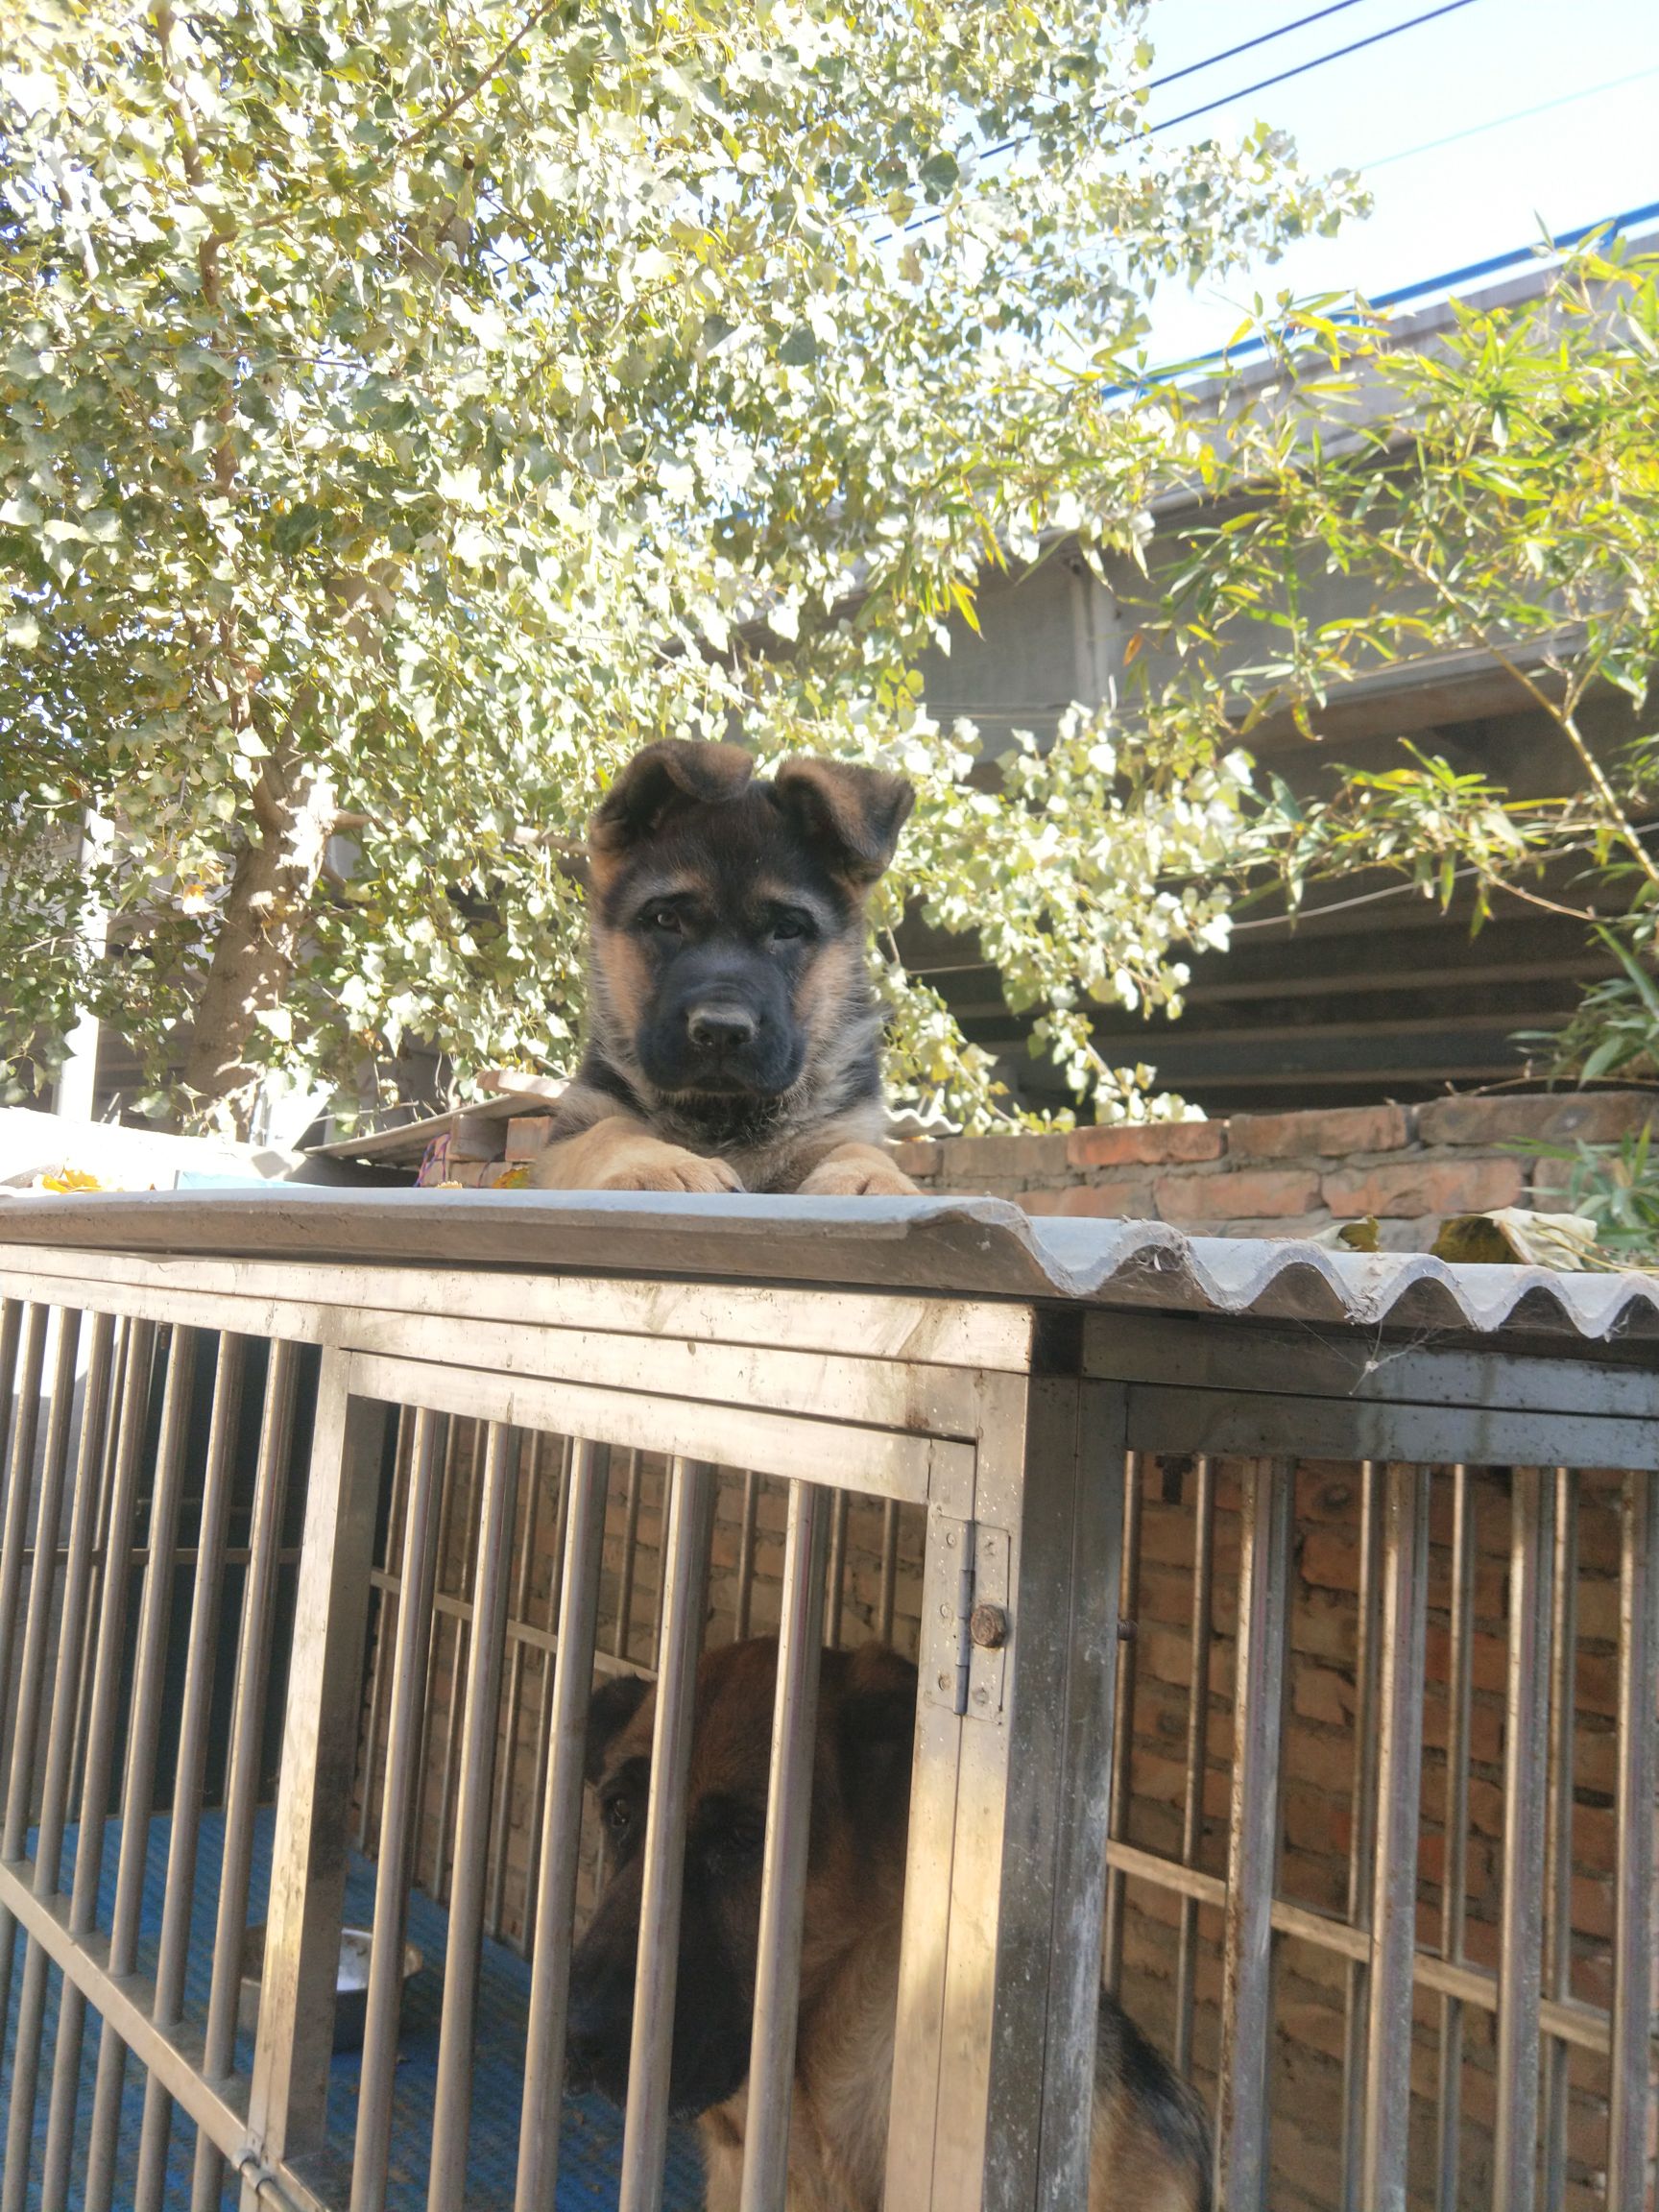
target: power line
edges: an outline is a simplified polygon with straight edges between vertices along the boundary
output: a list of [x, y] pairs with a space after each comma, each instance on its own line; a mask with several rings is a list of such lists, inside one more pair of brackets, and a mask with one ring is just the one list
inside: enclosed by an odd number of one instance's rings
[[[1242, 54], [1277, 40], [1310, 25], [1360, 4], [1360, 0], [1333, 0], [1330, 4], [1260, 35], [1148, 81], [1145, 88], [1148, 92], [1158, 90], [1216, 66]], [[1028, 142], [1035, 132], [1028, 130], [984, 149], [978, 158], [987, 160]]]
[[1443, 0], [1443, 4], [1406, 20], [1172, 117], [1163, 119], [1148, 128], [1151, 135], [1199, 118], [1228, 105], [1282, 84], [1473, 4], [1475, 0]]
[[[1143, 133], [1131, 134], [1118, 141], [1119, 146], [1132, 145], [1139, 136], [1153, 136], [1369, 47], [1474, 4], [1474, 0], [1442, 0], [1442, 5], [1186, 111], [1149, 124]], [[1157, 89], [1355, 5], [1359, 0], [1334, 0], [1334, 4], [1148, 83], [1147, 90]], [[1033, 128], [984, 149], [976, 157], [983, 162], [1027, 144], [1037, 134]], [[944, 220], [944, 211], [937, 209], [912, 218], [901, 228], [905, 236]], [[883, 245], [902, 232], [898, 228], [872, 240], [872, 245]]]
[[1494, 117], [1421, 144], [1397, 151], [1380, 158], [1354, 164], [1360, 175], [1366, 176], [1379, 169], [1454, 145], [1517, 122], [1530, 119], [1588, 98], [1623, 88], [1659, 74], [1659, 63], [1601, 83], [1560, 95], [1510, 113]]
[[1359, 4], [1359, 0], [1334, 0], [1332, 4], [1217, 53], [1149, 81], [1147, 90], [1160, 89], [1265, 44], [1273, 42], [1296, 31]]

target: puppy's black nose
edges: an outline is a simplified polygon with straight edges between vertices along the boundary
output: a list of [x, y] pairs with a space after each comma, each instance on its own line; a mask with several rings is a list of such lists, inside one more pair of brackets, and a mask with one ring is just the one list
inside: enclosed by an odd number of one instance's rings
[[691, 1042], [698, 1047], [723, 1053], [739, 1049], [753, 1042], [757, 1028], [756, 1019], [742, 1008], [728, 1004], [711, 1004], [693, 1007], [687, 1017], [687, 1028]]

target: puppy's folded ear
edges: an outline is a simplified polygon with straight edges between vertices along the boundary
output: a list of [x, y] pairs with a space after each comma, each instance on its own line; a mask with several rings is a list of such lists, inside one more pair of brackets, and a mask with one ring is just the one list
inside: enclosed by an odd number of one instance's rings
[[779, 805], [820, 854], [832, 873], [860, 894], [876, 882], [892, 861], [901, 830], [915, 803], [914, 788], [906, 778], [860, 766], [798, 755], [783, 761], [777, 772], [774, 787]]
[[718, 743], [666, 740], [642, 748], [619, 774], [589, 824], [589, 846], [596, 854], [618, 858], [637, 843], [652, 834], [672, 811], [695, 804], [716, 804], [738, 798], [750, 782], [754, 760], [741, 747]]
[[643, 1677], [630, 1674], [613, 1677], [603, 1682], [592, 1694], [589, 1704], [585, 1751], [585, 1778], [590, 1785], [598, 1780], [609, 1746], [633, 1719], [647, 1695], [650, 1685]]

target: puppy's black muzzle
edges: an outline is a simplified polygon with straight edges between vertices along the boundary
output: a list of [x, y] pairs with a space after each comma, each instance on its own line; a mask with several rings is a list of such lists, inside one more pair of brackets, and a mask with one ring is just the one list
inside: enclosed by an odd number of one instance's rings
[[799, 1077], [805, 1057], [805, 1041], [796, 1022], [782, 977], [768, 960], [703, 947], [676, 960], [662, 979], [639, 1038], [640, 1060], [646, 1074], [658, 1089], [670, 1093], [772, 1096], [788, 1090]]

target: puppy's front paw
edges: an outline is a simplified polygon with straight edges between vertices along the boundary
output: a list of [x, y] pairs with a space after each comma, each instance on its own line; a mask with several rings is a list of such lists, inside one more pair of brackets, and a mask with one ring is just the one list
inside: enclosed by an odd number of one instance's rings
[[662, 1192], [725, 1193], [740, 1191], [743, 1186], [732, 1167], [722, 1159], [698, 1155], [684, 1148], [646, 1139], [620, 1151], [594, 1181], [595, 1189]]
[[853, 1157], [829, 1159], [821, 1163], [800, 1185], [800, 1195], [851, 1196], [893, 1196], [921, 1194], [917, 1186], [889, 1162], [875, 1153]]

